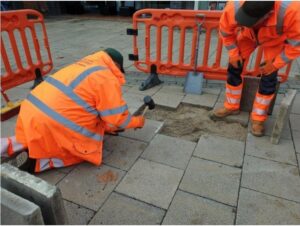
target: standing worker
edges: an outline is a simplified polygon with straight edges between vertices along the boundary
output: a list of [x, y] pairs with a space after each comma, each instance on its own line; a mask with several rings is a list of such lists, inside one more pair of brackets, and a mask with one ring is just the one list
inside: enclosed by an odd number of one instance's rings
[[28, 149], [29, 161], [35, 164], [30, 164], [28, 171], [40, 172], [48, 169], [62, 167], [72, 165], [83, 161], [87, 161], [96, 165], [100, 165], [102, 160], [102, 155], [103, 137], [105, 132], [113, 133], [114, 131], [132, 128], [142, 128], [144, 125], [144, 117], [140, 116], [131, 116], [126, 103], [123, 99], [121, 86], [125, 83], [123, 64], [123, 57], [120, 52], [111, 48], [107, 49], [88, 56], [71, 65], [60, 70], [48, 78], [34, 89], [23, 102], [18, 116], [16, 128], [16, 136], [9, 138], [2, 138], [1, 151], [2, 156], [11, 156], [21, 150]]
[[226, 98], [223, 107], [214, 111], [212, 116], [216, 118], [223, 118], [229, 115], [239, 114], [240, 101], [242, 92], [243, 82], [241, 75], [245, 61], [256, 48], [259, 44], [262, 46], [265, 61], [260, 68], [261, 80], [254, 102], [251, 117], [252, 126], [251, 131], [254, 136], [264, 136], [264, 123], [267, 118], [267, 114], [269, 106], [274, 96], [276, 89], [278, 70], [295, 59], [300, 56], [300, 3], [296, 1], [247, 1], [243, 2], [237, 1], [228, 2], [220, 19], [220, 35], [229, 54], [229, 58], [228, 75], [226, 87]]

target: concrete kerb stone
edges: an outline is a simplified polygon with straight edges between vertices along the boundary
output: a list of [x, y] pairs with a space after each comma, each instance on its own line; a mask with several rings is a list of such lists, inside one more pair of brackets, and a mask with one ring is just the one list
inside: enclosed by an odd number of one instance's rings
[[4, 225], [40, 225], [44, 224], [44, 223], [40, 207], [29, 201], [3, 188], [1, 188], [1, 224]]
[[273, 127], [273, 129], [270, 140], [272, 144], [278, 144], [281, 137], [282, 132], [286, 123], [288, 122], [288, 118], [289, 114], [290, 114], [294, 99], [295, 99], [297, 91], [295, 90], [288, 90], [287, 95], [283, 99], [280, 105], [279, 114], [278, 112], [277, 118]]
[[8, 164], [1, 164], [1, 186], [6, 189], [38, 205], [41, 209], [44, 221], [47, 224], [68, 224], [67, 214], [64, 206], [62, 196], [60, 190], [55, 186], [49, 184], [41, 179], [34, 176], [26, 172], [21, 171], [14, 167]]

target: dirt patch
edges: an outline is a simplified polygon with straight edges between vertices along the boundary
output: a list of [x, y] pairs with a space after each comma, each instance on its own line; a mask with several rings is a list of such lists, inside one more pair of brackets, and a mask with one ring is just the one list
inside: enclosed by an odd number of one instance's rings
[[214, 134], [226, 137], [233, 139], [244, 141], [246, 138], [247, 133], [247, 129], [238, 123], [231, 123], [223, 121], [214, 121], [209, 118], [209, 110], [202, 108], [181, 104], [177, 110], [173, 110], [167, 109], [163, 107], [157, 106], [153, 111], [147, 111], [145, 117], [149, 119], [160, 121], [164, 121], [164, 125], [160, 132], [162, 134], [169, 135], [167, 136], [177, 137], [191, 141], [197, 142], [201, 135], [206, 134]]
[[109, 170], [107, 170], [107, 171], [100, 175], [98, 175], [98, 180], [103, 183], [113, 182], [117, 180], [118, 178], [118, 173], [114, 173], [113, 171]]

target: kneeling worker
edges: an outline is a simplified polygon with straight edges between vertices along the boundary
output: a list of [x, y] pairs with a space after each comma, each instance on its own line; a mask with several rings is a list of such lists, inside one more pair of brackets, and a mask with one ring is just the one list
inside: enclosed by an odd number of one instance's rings
[[131, 128], [143, 128], [145, 119], [141, 116], [131, 116], [126, 103], [122, 97], [122, 91], [121, 87], [125, 82], [123, 63], [123, 57], [120, 52], [111, 48], [107, 49], [88, 56], [71, 65], [60, 70], [48, 78], [34, 89], [30, 93], [22, 103], [16, 126], [16, 136], [9, 138], [2, 138], [1, 152], [2, 156], [11, 156], [19, 151], [28, 149], [28, 154], [31, 162], [34, 162], [33, 169], [28, 171], [40, 172], [48, 169], [68, 166], [82, 162], [87, 161], [96, 165], [100, 165], [102, 161], [102, 155], [103, 137], [105, 132], [113, 133], [115, 131]]
[[214, 111], [212, 116], [216, 118], [223, 118], [229, 115], [238, 114], [239, 110], [243, 84], [243, 80], [241, 74], [243, 70], [244, 62], [256, 48], [259, 44], [262, 47], [265, 61], [260, 68], [261, 80], [254, 102], [251, 117], [252, 126], [251, 131], [254, 136], [262, 136], [264, 133], [264, 122], [267, 118], [267, 112], [276, 90], [278, 70], [300, 56], [300, 4], [296, 1], [233, 1], [228, 2], [220, 19], [220, 35], [226, 48], [229, 52], [229, 58], [228, 75], [226, 87], [226, 97], [224, 107]]

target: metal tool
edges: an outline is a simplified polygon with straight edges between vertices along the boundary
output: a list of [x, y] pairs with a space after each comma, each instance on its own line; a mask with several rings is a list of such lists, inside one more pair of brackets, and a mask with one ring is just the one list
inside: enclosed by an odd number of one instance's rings
[[145, 108], [143, 111], [144, 112], [140, 115], [143, 116], [144, 116], [148, 109], [151, 110], [155, 108], [155, 103], [153, 99], [149, 96], [145, 96], [144, 99], [144, 103], [146, 107]]
[[201, 27], [205, 20], [205, 14], [197, 14], [196, 17], [197, 30], [196, 47], [195, 51], [194, 70], [190, 72], [189, 71], [186, 77], [184, 89], [185, 94], [186, 93], [196, 94], [200, 94], [202, 93], [203, 73], [197, 73], [197, 66], [198, 58], [199, 46], [199, 42], [201, 31]]

